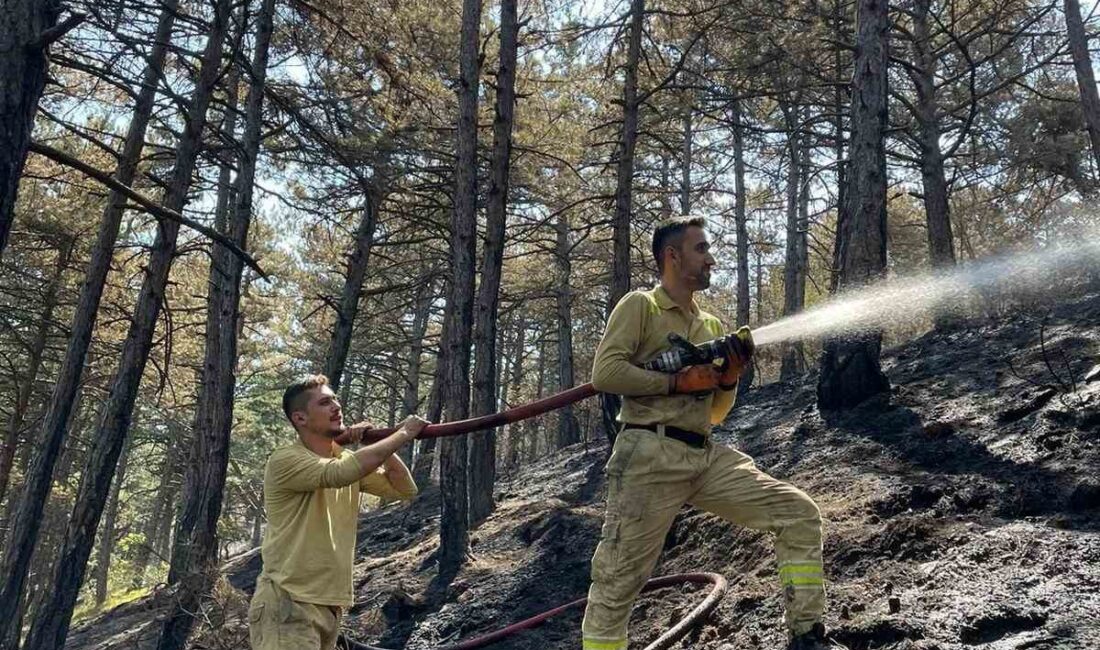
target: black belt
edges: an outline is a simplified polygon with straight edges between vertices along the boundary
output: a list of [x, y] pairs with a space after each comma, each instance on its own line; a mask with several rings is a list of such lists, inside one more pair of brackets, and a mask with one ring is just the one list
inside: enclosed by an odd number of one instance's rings
[[[706, 446], [707, 436], [677, 427], [668, 425], [663, 425], [664, 436], [678, 440], [692, 447], [699, 448], [703, 448]], [[659, 432], [659, 425], [655, 424], [638, 424], [626, 423], [622, 425], [622, 430], [631, 429], [642, 429], [655, 432]]]

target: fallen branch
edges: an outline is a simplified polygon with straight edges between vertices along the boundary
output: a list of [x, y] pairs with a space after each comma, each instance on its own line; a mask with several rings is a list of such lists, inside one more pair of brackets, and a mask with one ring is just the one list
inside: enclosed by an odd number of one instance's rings
[[224, 246], [265, 279], [270, 279], [256, 261], [229, 238], [213, 229], [171, 210], [165, 208], [102, 171], [72, 156], [41, 142], [31, 141], [28, 150], [46, 157], [58, 163], [77, 170], [111, 189], [128, 197], [155, 217], [172, 220], [195, 231]]

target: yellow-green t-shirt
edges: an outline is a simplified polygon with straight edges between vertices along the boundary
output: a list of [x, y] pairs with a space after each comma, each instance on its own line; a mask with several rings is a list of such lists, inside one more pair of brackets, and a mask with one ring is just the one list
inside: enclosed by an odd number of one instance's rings
[[699, 400], [694, 395], [668, 394], [668, 374], [646, 370], [639, 366], [671, 347], [667, 336], [673, 332], [693, 343], [701, 343], [722, 336], [724, 329], [717, 318], [703, 311], [693, 302], [690, 310], [686, 311], [672, 300], [664, 288], [658, 286], [651, 290], [633, 291], [624, 296], [614, 308], [608, 320], [605, 332], [594, 357], [592, 381], [597, 390], [624, 396], [618, 422], [637, 424], [665, 424], [708, 435], [712, 424], [721, 423], [732, 407], [737, 389], [728, 391], [719, 390]]
[[334, 444], [332, 457], [324, 458], [299, 443], [277, 449], [270, 455], [265, 469], [264, 498], [268, 522], [262, 546], [263, 573], [296, 600], [313, 604], [349, 607], [353, 604], [352, 570], [358, 520], [360, 492], [366, 492], [387, 498], [409, 499], [417, 493], [416, 485], [408, 481], [392, 486], [383, 468], [360, 479], [360, 464], [354, 454]]

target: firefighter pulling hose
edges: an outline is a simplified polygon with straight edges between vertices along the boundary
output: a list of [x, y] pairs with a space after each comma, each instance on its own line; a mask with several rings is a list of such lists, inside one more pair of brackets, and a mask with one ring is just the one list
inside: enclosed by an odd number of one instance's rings
[[[476, 648], [537, 624], [552, 615], [585, 604], [582, 650], [627, 650], [627, 622], [635, 599], [642, 590], [684, 581], [715, 584], [709, 595], [693, 612], [645, 650], [664, 649], [683, 636], [715, 606], [725, 591], [725, 580], [714, 574], [686, 574], [649, 580], [667, 532], [682, 505], [688, 503], [742, 526], [774, 533], [790, 640], [787, 650], [827, 650], [840, 647], [828, 639], [821, 621], [825, 604], [820, 511], [807, 494], [758, 470], [749, 456], [710, 440], [710, 427], [723, 421], [733, 404], [739, 378], [756, 350], [748, 327], [726, 336], [718, 319], [700, 310], [693, 293], [707, 288], [713, 265], [701, 218], [678, 218], [662, 223], [654, 233], [653, 250], [662, 280], [653, 290], [630, 292], [615, 306], [595, 356], [592, 382], [508, 411], [458, 422], [431, 425], [413, 415], [396, 429], [374, 429], [365, 424], [344, 427], [339, 403], [322, 375], [288, 387], [283, 400], [284, 411], [298, 433], [301, 443], [274, 451], [266, 466], [264, 491], [268, 522], [262, 549], [264, 565], [249, 611], [251, 643], [258, 650], [336, 647], [342, 613], [353, 604], [352, 579], [359, 492], [364, 491], [393, 498], [411, 498], [418, 490], [396, 451], [416, 438], [459, 435], [532, 417], [605, 391], [625, 397], [618, 418], [621, 427], [606, 467], [608, 490], [606, 515], [592, 565], [589, 597], [445, 650]], [[342, 449], [340, 444], [372, 442], [354, 452]], [[349, 647], [372, 648], [349, 641]]]

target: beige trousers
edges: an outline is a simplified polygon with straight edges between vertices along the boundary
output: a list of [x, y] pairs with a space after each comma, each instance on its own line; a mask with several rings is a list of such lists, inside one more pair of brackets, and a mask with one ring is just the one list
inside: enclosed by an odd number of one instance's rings
[[780, 580], [785, 598], [787, 626], [793, 635], [808, 631], [822, 616], [825, 600], [822, 560], [821, 516], [818, 507], [805, 493], [758, 470], [749, 456], [730, 448], [709, 442], [702, 450], [647, 430], [625, 429], [617, 438], [606, 469], [608, 484], [607, 508], [601, 538], [592, 560], [589, 598], [582, 626], [583, 650], [626, 650], [627, 628], [633, 603], [655, 566], [667, 532], [685, 502], [744, 527], [774, 532]]
[[261, 573], [249, 609], [249, 623], [250, 643], [253, 650], [331, 650], [336, 647], [342, 614], [341, 607], [307, 603], [293, 600], [286, 592]]

